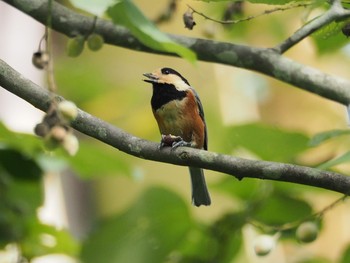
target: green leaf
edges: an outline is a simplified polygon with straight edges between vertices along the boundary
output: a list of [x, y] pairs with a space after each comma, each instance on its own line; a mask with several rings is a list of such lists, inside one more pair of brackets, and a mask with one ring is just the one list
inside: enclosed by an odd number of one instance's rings
[[84, 59], [79, 59], [74, 61], [74, 63], [71, 62], [59, 63], [55, 67], [55, 76], [57, 81], [57, 85], [61, 87], [60, 89], [60, 93], [63, 93], [63, 96], [68, 97], [78, 105], [81, 105], [87, 102], [89, 102], [105, 93], [112, 84], [111, 83], [104, 67], [97, 61], [94, 63], [88, 62]]
[[28, 182], [24, 182], [20, 180], [19, 181], [13, 182], [4, 189], [0, 189], [1, 193], [0, 216], [0, 247], [4, 244], [21, 241], [28, 234], [28, 223], [38, 215], [36, 213], [39, 206], [42, 205], [42, 191], [40, 183]]
[[325, 141], [330, 139], [338, 137], [343, 135], [350, 134], [350, 130], [329, 130], [331, 131], [327, 131], [316, 134], [315, 136], [311, 138], [309, 142], [309, 146], [314, 147], [319, 145]]
[[251, 199], [255, 195], [257, 194], [259, 189], [261, 186], [261, 182], [257, 180], [253, 179], [245, 178], [244, 180], [240, 181], [236, 180], [233, 178], [227, 177], [215, 184], [213, 187], [214, 188], [218, 190], [228, 194], [233, 197], [237, 198], [237, 197], [244, 201]]
[[246, 214], [242, 213], [230, 213], [223, 216], [211, 227], [211, 231], [212, 237], [216, 240], [217, 244], [217, 250], [213, 259], [208, 262], [216, 262], [227, 263], [232, 262], [232, 259], [237, 255], [240, 250], [242, 243], [242, 235], [241, 231], [242, 227], [246, 224]]
[[70, 0], [71, 4], [77, 8], [78, 8], [85, 11], [95, 15], [98, 16], [102, 16], [110, 5], [111, 5], [116, 1], [112, 0]]
[[193, 63], [196, 59], [196, 56], [194, 52], [187, 48], [173, 41], [165, 34], [158, 30], [158, 29], [151, 21], [147, 19], [139, 9], [129, 0], [119, 0], [116, 4], [107, 9], [107, 13], [112, 19], [115, 24], [119, 24], [124, 26], [128, 28], [132, 33], [136, 37], [145, 45], [153, 49], [166, 52], [175, 53]]
[[10, 175], [19, 179], [30, 180], [40, 180], [42, 172], [41, 169], [36, 162], [32, 159], [20, 153], [19, 151], [11, 149], [0, 149], [0, 164]]
[[229, 213], [221, 216], [216, 222], [209, 226], [205, 226], [198, 224], [193, 228], [191, 230], [185, 242], [182, 242], [180, 247], [177, 251], [180, 255], [181, 263], [206, 262], [216, 262], [225, 263], [234, 262], [233, 259], [238, 255], [241, 250], [242, 244], [242, 234], [241, 230], [244, 224], [246, 224], [246, 215], [242, 213]]
[[54, 171], [58, 172], [69, 167], [75, 171], [79, 176], [85, 179], [90, 179], [98, 177], [114, 175], [119, 174], [128, 175], [131, 173], [129, 164], [122, 158], [117, 155], [113, 149], [109, 149], [102, 145], [102, 146], [89, 141], [81, 140], [78, 153], [73, 157], [67, 155], [62, 149], [58, 149], [48, 154], [40, 154], [35, 158], [43, 169], [50, 172]]
[[80, 148], [76, 156], [67, 159], [72, 167], [81, 177], [86, 178], [91, 178], [98, 177], [115, 174], [130, 174], [130, 167], [128, 163], [121, 157], [116, 154], [115, 150], [107, 149], [106, 150], [106, 146], [100, 146], [90, 142], [86, 142], [82, 141], [80, 144]]
[[6, 148], [10, 148], [15, 149], [24, 154], [29, 156], [33, 156], [34, 155], [42, 150], [42, 141], [36, 136], [25, 134], [24, 134], [13, 132], [8, 129], [0, 122], [0, 147]]
[[339, 263], [346, 263], [350, 262], [350, 246], [348, 246], [343, 253], [342, 256], [341, 261], [340, 259]]
[[[326, 259], [328, 258], [314, 257], [310, 258], [307, 256], [306, 255], [306, 259], [301, 259], [303, 260], [298, 261], [298, 263], [334, 263], [334, 260]], [[342, 262], [340, 263], [344, 263], [346, 262]]]
[[350, 161], [350, 151], [349, 151], [344, 154], [338, 157], [328, 161], [318, 166], [317, 168], [322, 169], [328, 169], [332, 167], [343, 163], [348, 162]]
[[242, 224], [239, 229], [234, 229], [231, 233], [233, 234], [225, 236], [227, 238], [221, 241], [225, 241], [225, 243], [219, 241], [219, 245], [221, 248], [219, 252], [217, 258], [220, 260], [216, 262], [227, 263], [233, 262], [233, 259], [237, 256], [241, 249], [243, 240], [242, 234], [240, 230], [242, 228]]
[[[12, 171], [9, 172], [19, 176], [23, 176], [27, 178], [31, 178], [39, 174], [39, 170], [50, 171], [60, 171], [70, 166], [76, 172], [83, 178], [89, 178], [98, 177], [115, 174], [130, 174], [130, 167], [125, 158], [119, 157], [112, 149], [87, 141], [81, 140], [78, 153], [73, 157], [68, 156], [60, 149], [56, 150], [49, 154], [43, 151], [43, 141], [39, 138], [35, 136], [17, 133], [10, 131], [0, 123], [0, 144], [4, 149], [0, 149], [0, 164]], [[18, 161], [24, 161], [19, 165], [14, 165]]]
[[[302, 1], [304, 2], [304, 0], [247, 0], [249, 2], [259, 4], [277, 5], [281, 5], [290, 4], [297, 2], [301, 2]], [[227, 2], [227, 0], [199, 0], [197, 1], [210, 2]]]
[[312, 209], [310, 205], [306, 202], [302, 200], [286, 194], [282, 192], [277, 191], [272, 195], [265, 199], [262, 204], [260, 204], [259, 208], [255, 213], [253, 217], [257, 220], [266, 224], [275, 225], [279, 225], [298, 220], [302, 219], [308, 216], [312, 213]]
[[74, 239], [70, 233], [64, 230], [58, 230], [54, 227], [40, 223], [38, 219], [34, 218], [28, 225], [25, 238], [20, 242], [21, 247], [23, 255], [27, 258], [31, 258], [40, 256], [48, 254], [52, 254], [57, 253], [64, 254], [72, 256], [77, 256], [80, 248], [78, 241]]
[[348, 43], [348, 38], [344, 35], [343, 34], [341, 30], [342, 28], [349, 21], [344, 21], [340, 22], [333, 22], [325, 26], [319, 30], [312, 34], [312, 39], [313, 39], [319, 53], [333, 52], [338, 50], [342, 47]]
[[229, 134], [227, 140], [235, 144], [233, 148], [238, 148], [243, 147], [253, 153], [265, 160], [284, 162], [290, 162], [298, 154], [307, 149], [308, 137], [302, 133], [287, 131], [273, 127], [257, 123], [255, 124], [250, 124], [239, 126], [235, 126], [228, 130]]
[[132, 207], [123, 214], [109, 219], [101, 224], [85, 243], [81, 254], [83, 262], [89, 263], [102, 262], [106, 263], [129, 262], [137, 263], [140, 262], [145, 263], [164, 262], [167, 255], [183, 242], [193, 223], [191, 219], [186, 205], [182, 199], [174, 193], [162, 188], [152, 188], [143, 193]]
[[188, 238], [183, 242], [180, 245], [177, 249], [177, 251], [180, 255], [181, 259], [181, 263], [204, 262], [211, 262], [211, 260], [214, 256], [217, 251], [218, 243], [213, 238], [208, 228], [198, 224], [189, 231]]
[[249, 2], [257, 4], [261, 4], [278, 5], [282, 5], [289, 4], [297, 2], [302, 2], [299, 0], [248, 0]]
[[29, 221], [36, 217], [36, 213], [38, 208], [42, 203], [43, 196], [40, 178], [41, 178], [42, 171], [34, 160], [28, 157], [23, 155], [18, 151], [14, 149], [0, 149], [0, 234], [0, 245], [12, 242], [17, 242], [24, 238], [27, 232], [27, 226]]

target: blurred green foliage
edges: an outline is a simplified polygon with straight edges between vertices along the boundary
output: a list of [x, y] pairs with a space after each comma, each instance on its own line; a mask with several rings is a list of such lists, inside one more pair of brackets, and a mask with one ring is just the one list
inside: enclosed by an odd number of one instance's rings
[[101, 226], [97, 228], [85, 242], [82, 251], [82, 258], [84, 262], [104, 262], [108, 263], [117, 262], [163, 262], [168, 255], [180, 244], [185, 241], [186, 235], [191, 228], [193, 223], [186, 205], [182, 199], [171, 191], [157, 187], [149, 189], [143, 193], [133, 205], [133, 206], [122, 214], [101, 222]]
[[[226, 210], [218, 212], [214, 209], [222, 204], [215, 203], [203, 213], [205, 218], [199, 217], [189, 204], [174, 189], [150, 185], [125, 208], [115, 214], [97, 218], [92, 229], [83, 240], [77, 240], [71, 234], [40, 223], [36, 211], [43, 203], [42, 179], [45, 172], [71, 169], [83, 179], [97, 181], [106, 176], [123, 176], [130, 178], [135, 165], [131, 158], [111, 148], [81, 136], [79, 153], [71, 159], [59, 150], [48, 153], [39, 138], [31, 135], [15, 133], [0, 124], [0, 246], [15, 242], [20, 246], [24, 256], [30, 259], [44, 254], [63, 253], [78, 258], [85, 262], [144, 262], [193, 262], [234, 262], [242, 255], [244, 240], [242, 228], [253, 219], [263, 225], [276, 227], [306, 218], [314, 212], [312, 206], [304, 196], [305, 189], [310, 193], [316, 192], [308, 187], [276, 182], [245, 179], [239, 182], [233, 178], [226, 176], [209, 185], [212, 194], [223, 195], [229, 206]], [[141, 82], [141, 72], [137, 72], [134, 54], [113, 53], [105, 46], [99, 53], [99, 59], [84, 52], [75, 60], [59, 57], [55, 66], [55, 75], [60, 93], [91, 113], [130, 131], [148, 138], [159, 139], [157, 128], [148, 121], [151, 114], [145, 111], [145, 96], [150, 96], [152, 91], [133, 86], [129, 79], [136, 78]], [[301, 155], [330, 139], [348, 135], [348, 130], [333, 130], [318, 134], [311, 139], [305, 132], [291, 130], [264, 123], [252, 123], [227, 127], [223, 125], [215, 113], [208, 112], [207, 117], [209, 129], [215, 133], [210, 139], [210, 149], [225, 153], [235, 153], [242, 149], [249, 153], [251, 158], [280, 162], [298, 163]], [[116, 23], [126, 26], [147, 46], [165, 51], [172, 51], [192, 62], [195, 58], [190, 51], [173, 43], [151, 23], [131, 1], [118, 1], [108, 9], [108, 16]], [[333, 23], [313, 35], [318, 51], [323, 52], [335, 51], [345, 44], [346, 37], [341, 34], [341, 23]], [[266, 37], [281, 39], [287, 37], [286, 28], [289, 23], [288, 19], [272, 17], [267, 23]], [[251, 38], [257, 32], [255, 20], [238, 26], [226, 27], [226, 35], [233, 39]], [[96, 1], [72, 0], [73, 4], [89, 12], [101, 15], [101, 10], [95, 13]], [[322, 164], [324, 169], [331, 169], [335, 165], [350, 161], [350, 153], [345, 154]], [[274, 5], [294, 4], [302, 1], [282, 0], [251, 0], [247, 2]], [[316, 0], [312, 8], [328, 9], [327, 3]], [[115, 193], [115, 198], [107, 202], [117, 202], [125, 197], [120, 193]], [[44, 244], [45, 236], [55, 240], [54, 245]], [[100, 1], [99, 7], [103, 6], [106, 10], [112, 1]], [[329, 262], [315, 257], [304, 262]], [[342, 262], [348, 262], [349, 249], [344, 252]], [[225, 6], [221, 3], [220, 8], [214, 8], [215, 13], [222, 13]], [[139, 59], [137, 63], [151, 66], [152, 62]], [[207, 105], [206, 110], [218, 109], [216, 105]], [[286, 230], [285, 237], [292, 239], [291, 235]], [[210, 99], [215, 98], [211, 89]], [[216, 216], [207, 220], [213, 212]], [[115, 69], [114, 59], [119, 67]], [[133, 61], [129, 65], [124, 61]], [[224, 2], [220, 1], [203, 1], [207, 2]]]
[[[154, 187], [147, 190], [123, 213], [99, 220], [90, 234], [81, 245], [81, 252], [77, 241], [64, 231], [57, 231], [50, 227], [39, 223], [35, 211], [41, 204], [42, 195], [41, 188], [41, 177], [43, 170], [59, 170], [70, 166], [85, 179], [97, 178], [109, 174], [130, 174], [129, 166], [122, 162], [122, 158], [114, 158], [106, 151], [100, 150], [100, 146], [82, 141], [80, 151], [76, 157], [69, 159], [58, 150], [54, 155], [47, 156], [42, 150], [41, 142], [33, 136], [10, 132], [3, 125], [0, 130], [1, 143], [3, 150], [0, 151], [1, 169], [1, 186], [6, 190], [0, 192], [10, 203], [2, 203], [3, 227], [2, 244], [17, 242], [21, 245], [25, 256], [30, 257], [56, 252], [64, 253], [75, 256], [80, 253], [83, 262], [178, 262], [178, 257], [183, 262], [229, 262], [240, 253], [242, 245], [242, 234], [241, 229], [249, 220], [253, 219], [267, 225], [276, 226], [307, 217], [313, 212], [308, 202], [296, 196], [291, 185], [288, 191], [271, 182], [261, 182], [250, 179], [238, 183], [230, 178], [226, 178], [216, 184], [214, 189], [227, 194], [231, 198], [242, 203], [241, 208], [224, 214], [211, 224], [202, 224], [189, 213], [188, 205], [174, 192], [164, 188]], [[296, 155], [307, 148], [307, 137], [299, 133], [288, 132], [260, 124], [251, 124], [243, 126], [232, 127], [227, 134], [235, 138], [234, 147], [245, 147], [258, 156], [275, 160], [293, 160]], [[53, 236], [57, 242], [55, 248], [42, 246], [40, 237], [44, 234]], [[262, 142], [275, 145], [274, 154], [266, 154], [260, 150], [265, 145], [258, 144]], [[93, 167], [85, 165], [88, 163], [95, 163]], [[284, 146], [278, 148], [276, 141]], [[249, 136], [253, 143], [247, 143]], [[23, 146], [23, 153], [19, 150]], [[252, 147], [256, 141], [257, 146]], [[254, 131], [257, 136], [253, 136]]]
[[231, 142], [231, 149], [226, 150], [231, 150], [239, 147], [243, 147], [258, 156], [262, 159], [266, 160], [284, 162], [291, 162], [297, 155], [306, 150], [309, 139], [306, 135], [298, 132], [287, 131], [259, 123], [253, 123], [244, 125], [231, 127], [226, 130], [227, 138], [222, 141]]
[[316, 45], [318, 52], [322, 54], [332, 52], [346, 45], [348, 42], [347, 36], [344, 35], [341, 29], [350, 21], [336, 21], [315, 32], [312, 36], [313, 39]]
[[[28, 259], [51, 253], [63, 253], [74, 256], [78, 253], [79, 245], [68, 232], [56, 230], [53, 226], [46, 225], [38, 221], [37, 210], [43, 203], [43, 191], [41, 182], [43, 171], [33, 157], [25, 154], [17, 149], [9, 148], [1, 139], [0, 154], [0, 247], [4, 247], [9, 243], [17, 243], [21, 250], [24, 257]], [[48, 244], [42, 239], [49, 237], [52, 243]], [[1, 133], [0, 138], [4, 134]]]
[[350, 261], [350, 246], [348, 246], [344, 251], [340, 261], [338, 262], [341, 263], [346, 263]]

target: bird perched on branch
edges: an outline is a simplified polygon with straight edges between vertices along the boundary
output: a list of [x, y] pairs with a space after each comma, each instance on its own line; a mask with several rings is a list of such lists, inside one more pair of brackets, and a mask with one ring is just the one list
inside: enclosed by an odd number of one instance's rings
[[[205, 121], [203, 108], [200, 100], [195, 90], [190, 85], [188, 81], [179, 73], [173, 69], [169, 68], [162, 68], [150, 73], [145, 73], [144, 76], [148, 78], [143, 81], [152, 83], [153, 89], [153, 94], [151, 100], [152, 111], [157, 122], [162, 137], [161, 142], [161, 147], [168, 146], [175, 148], [180, 146], [184, 146], [207, 150], [207, 129]], [[189, 167], [191, 177], [192, 189], [192, 203], [196, 206], [205, 205], [207, 206], [211, 204], [210, 196], [206, 184], [202, 168]]]

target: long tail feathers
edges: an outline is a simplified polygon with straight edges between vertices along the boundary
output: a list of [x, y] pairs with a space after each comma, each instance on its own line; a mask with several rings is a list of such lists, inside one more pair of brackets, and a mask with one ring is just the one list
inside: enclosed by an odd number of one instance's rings
[[206, 205], [204, 206], [208, 206], [212, 203], [211, 202], [210, 196], [207, 188], [203, 171], [201, 168], [189, 167], [190, 175], [191, 175], [192, 191], [192, 202], [195, 206]]

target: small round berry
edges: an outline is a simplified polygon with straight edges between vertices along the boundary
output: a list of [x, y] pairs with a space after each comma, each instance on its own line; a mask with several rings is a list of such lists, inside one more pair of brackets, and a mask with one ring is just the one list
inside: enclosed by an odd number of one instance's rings
[[104, 40], [102, 36], [98, 34], [94, 33], [90, 35], [89, 35], [87, 39], [87, 44], [90, 50], [95, 51], [97, 51], [101, 49], [104, 43]]
[[63, 141], [67, 135], [68, 132], [66, 128], [61, 126], [57, 126], [59, 125], [52, 127], [48, 135], [50, 138], [58, 142], [63, 142]]
[[34, 53], [33, 52], [32, 59], [32, 63], [36, 68], [40, 69], [44, 69], [48, 66], [49, 60], [49, 54], [46, 52], [38, 51]]
[[316, 223], [309, 221], [308, 222], [304, 222], [298, 226], [297, 230], [296, 231], [296, 236], [299, 241], [304, 243], [308, 243], [312, 242], [317, 238], [318, 234], [318, 227]]
[[79, 146], [79, 142], [76, 136], [72, 133], [68, 133], [66, 137], [64, 139], [62, 143], [62, 146], [69, 155], [74, 156], [78, 152]]
[[45, 147], [49, 150], [53, 150], [59, 147], [67, 135], [67, 129], [64, 127], [57, 125], [55, 126], [53, 126], [49, 132], [45, 137], [44, 141]]
[[66, 49], [67, 51], [67, 55], [71, 57], [75, 57], [79, 56], [82, 52], [84, 48], [85, 39], [84, 36], [80, 35], [77, 36], [69, 39], [67, 43]]
[[275, 237], [268, 235], [261, 235], [257, 237], [254, 242], [254, 250], [257, 256], [264, 256], [268, 254], [274, 249], [276, 245], [276, 241]]
[[189, 10], [187, 11], [183, 14], [183, 19], [185, 26], [185, 28], [189, 28], [187, 29], [192, 30], [193, 28], [196, 24], [196, 22], [194, 20], [193, 16], [193, 12], [192, 12]]
[[49, 126], [45, 123], [40, 123], [36, 125], [34, 129], [34, 133], [39, 136], [41, 137], [45, 137], [49, 132], [50, 131]]
[[77, 117], [78, 113], [78, 109], [76, 105], [73, 102], [69, 101], [63, 101], [58, 104], [58, 111], [60, 115], [63, 119], [67, 121], [71, 121], [75, 119]]

